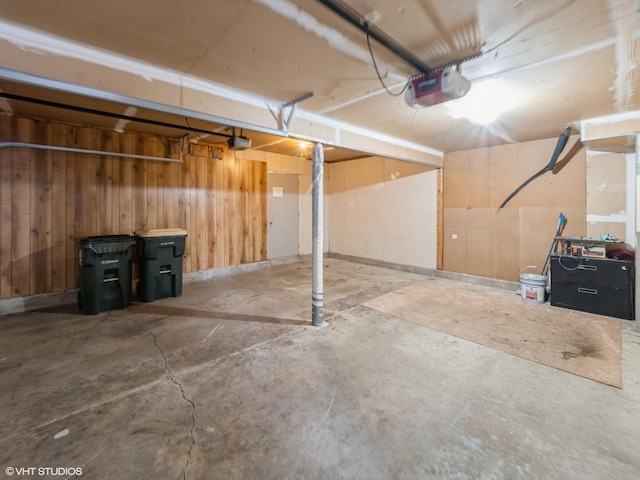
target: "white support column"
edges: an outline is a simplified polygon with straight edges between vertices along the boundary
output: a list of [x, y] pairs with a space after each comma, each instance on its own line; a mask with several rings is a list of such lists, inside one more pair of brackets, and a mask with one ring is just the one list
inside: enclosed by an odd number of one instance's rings
[[312, 208], [313, 212], [312, 221], [312, 303], [312, 326], [321, 326], [323, 321], [322, 315], [323, 305], [323, 165], [324, 161], [323, 146], [321, 143], [315, 143], [313, 149]]

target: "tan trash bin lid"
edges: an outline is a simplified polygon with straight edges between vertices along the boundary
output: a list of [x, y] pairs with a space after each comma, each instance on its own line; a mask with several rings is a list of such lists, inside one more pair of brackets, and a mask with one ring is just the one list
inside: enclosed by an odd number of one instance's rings
[[187, 236], [187, 231], [179, 228], [169, 228], [167, 229], [155, 229], [143, 230], [139, 232], [135, 232], [135, 235], [139, 237], [150, 237], [173, 236]]

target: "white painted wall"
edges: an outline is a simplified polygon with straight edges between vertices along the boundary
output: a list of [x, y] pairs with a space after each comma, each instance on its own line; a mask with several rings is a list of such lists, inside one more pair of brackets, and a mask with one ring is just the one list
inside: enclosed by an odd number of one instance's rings
[[333, 253], [362, 257], [406, 265], [436, 269], [437, 252], [437, 170], [404, 162], [376, 157], [370, 157], [351, 161], [329, 164], [326, 169], [328, 178], [330, 238], [329, 250]]
[[[377, 157], [370, 157], [362, 159], [325, 164], [324, 172], [325, 186], [324, 209], [324, 251], [425, 268], [436, 268], [437, 256], [437, 170], [425, 166]], [[312, 254], [312, 163], [309, 159], [256, 151], [237, 152], [238, 157], [267, 162], [267, 169], [271, 172], [299, 174], [299, 255]]]
[[627, 201], [626, 242], [635, 249], [637, 248], [636, 229], [636, 223], [635, 221], [637, 208], [636, 203], [636, 191], [635, 186], [636, 182], [637, 160], [635, 153], [631, 154], [630, 153], [625, 155], [626, 165], [626, 191]]
[[[266, 161], [268, 172], [299, 174], [299, 255], [310, 255], [312, 251], [312, 161], [306, 158], [284, 155], [253, 150], [248, 150], [236, 153], [238, 157], [260, 161]], [[329, 246], [329, 231], [330, 227], [328, 219], [329, 200], [325, 187], [323, 232], [324, 249], [327, 253]], [[325, 165], [325, 186], [327, 182], [327, 169]]]

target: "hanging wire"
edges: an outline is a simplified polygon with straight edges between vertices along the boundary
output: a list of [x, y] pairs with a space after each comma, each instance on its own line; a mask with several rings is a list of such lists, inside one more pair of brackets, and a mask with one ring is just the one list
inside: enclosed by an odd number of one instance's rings
[[[379, 70], [370, 42], [370, 36], [367, 30], [366, 41], [367, 39], [367, 45], [374, 68], [381, 85], [390, 96], [397, 97], [403, 94], [413, 80], [424, 74], [421, 72], [412, 74], [408, 79], [401, 91], [396, 93], [391, 91], [384, 82]], [[463, 63], [483, 56], [486, 52], [479, 52], [479, 53], [441, 65], [432, 69], [433, 72], [447, 69], [455, 66], [457, 72], [461, 73], [461, 64]]]
[[[194, 130], [189, 121], [188, 117], [185, 116], [184, 118], [187, 125], [191, 131], [193, 133], [194, 133], [197, 138], [202, 141], [209, 144], [213, 144], [214, 143], [210, 141], [198, 134], [198, 132]], [[228, 135], [213, 133], [215, 135], [221, 136], [226, 138], [230, 137]]]
[[397, 97], [403, 94], [407, 88], [411, 81], [411, 79], [407, 80], [402, 90], [396, 93], [392, 92], [384, 82], [379, 70], [377, 63], [374, 56], [370, 41], [370, 36], [368, 30], [368, 22], [366, 22], [365, 26], [367, 29], [366, 37], [367, 45], [371, 58], [376, 74], [380, 83], [384, 89], [390, 96]]

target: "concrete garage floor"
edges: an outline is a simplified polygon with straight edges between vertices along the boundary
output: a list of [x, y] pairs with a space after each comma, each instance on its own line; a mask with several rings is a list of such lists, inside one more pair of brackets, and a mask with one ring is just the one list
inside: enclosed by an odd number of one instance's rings
[[[0, 317], [0, 470], [5, 478], [48, 478], [19, 468], [52, 468], [57, 478], [74, 478], [72, 468], [82, 469], [82, 479], [544, 479], [638, 479], [640, 470], [640, 336], [623, 320], [623, 390], [617, 389], [434, 331], [363, 307], [360, 303], [424, 278], [420, 275], [332, 259], [325, 259], [325, 326], [309, 327], [311, 268], [308, 262], [184, 285], [183, 297], [160, 300], [94, 316], [83, 316], [74, 305]], [[482, 289], [487, 295], [513, 296], [515, 309], [521, 302], [513, 292], [437, 278], [437, 282], [456, 288]], [[468, 325], [473, 328], [472, 305]]]

